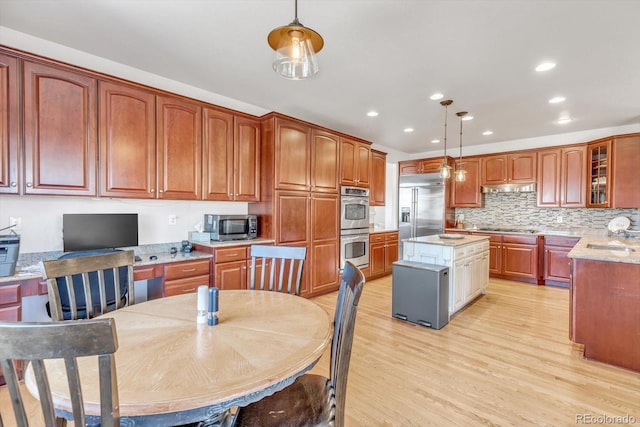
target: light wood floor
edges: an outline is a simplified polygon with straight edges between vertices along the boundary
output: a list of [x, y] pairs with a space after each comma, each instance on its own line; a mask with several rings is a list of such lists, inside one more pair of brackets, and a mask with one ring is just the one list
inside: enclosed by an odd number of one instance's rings
[[[632, 416], [640, 426], [640, 374], [581, 358], [582, 348], [568, 340], [568, 290], [492, 279], [487, 293], [451, 319], [449, 324], [439, 331], [391, 318], [391, 276], [366, 283], [360, 302], [350, 368], [346, 409], [346, 426], [493, 426], [573, 426], [586, 423], [586, 416]], [[335, 305], [336, 293], [313, 298], [331, 313]], [[312, 372], [328, 375], [329, 359], [326, 354]]]
[[[573, 426], [587, 423], [576, 422], [578, 416], [632, 416], [640, 426], [640, 374], [583, 359], [581, 348], [568, 340], [568, 290], [559, 288], [541, 287], [503, 280], [491, 280], [487, 294], [459, 313], [442, 330], [433, 330], [391, 318], [391, 276], [366, 283], [360, 302], [350, 368], [346, 413], [346, 427], [365, 426], [555, 426]], [[335, 306], [336, 292], [312, 299], [332, 313]], [[312, 371], [328, 376], [329, 360], [327, 353]], [[9, 403], [0, 392], [0, 413], [6, 413]]]

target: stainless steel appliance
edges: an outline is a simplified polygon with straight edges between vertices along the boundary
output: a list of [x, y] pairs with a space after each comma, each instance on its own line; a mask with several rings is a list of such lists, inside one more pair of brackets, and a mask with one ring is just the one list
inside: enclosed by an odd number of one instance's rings
[[343, 186], [341, 188], [340, 249], [340, 269], [343, 269], [346, 261], [350, 261], [359, 268], [367, 267], [369, 263], [369, 190], [364, 188]]
[[[445, 225], [445, 183], [438, 173], [401, 175], [399, 179], [399, 224], [398, 228], [400, 242], [404, 239], [443, 233]], [[399, 259], [403, 259], [402, 251], [403, 245], [399, 244]]]
[[[353, 230], [354, 234], [341, 234], [340, 241], [340, 269], [343, 269], [346, 261], [350, 261], [359, 268], [367, 267], [369, 263], [369, 232], [363, 233], [357, 230]], [[346, 233], [350, 233], [347, 229]]]
[[248, 240], [256, 238], [258, 230], [257, 216], [252, 214], [244, 215], [224, 215], [204, 214], [204, 231], [210, 233], [211, 240], [221, 241], [236, 240]]
[[368, 232], [369, 224], [369, 190], [363, 188], [343, 186], [341, 189], [341, 213], [340, 226], [341, 230], [364, 229]]

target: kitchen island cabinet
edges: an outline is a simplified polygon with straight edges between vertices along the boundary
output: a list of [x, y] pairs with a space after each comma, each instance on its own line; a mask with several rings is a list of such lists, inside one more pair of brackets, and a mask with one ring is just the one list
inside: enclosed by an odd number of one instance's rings
[[[640, 294], [640, 244], [636, 240], [600, 239], [583, 238], [569, 253], [572, 262], [570, 288], [570, 337], [573, 341], [584, 345], [584, 358], [596, 360], [640, 372]], [[610, 247], [610, 250], [589, 248], [589, 244], [595, 244], [599, 247]]]
[[489, 283], [489, 239], [485, 236], [461, 235], [460, 239], [454, 234], [449, 234], [455, 238], [442, 239], [437, 235], [406, 239], [402, 242], [403, 246], [403, 259], [428, 264], [445, 265], [449, 267], [449, 311], [450, 315], [460, 310], [478, 296], [485, 293]]

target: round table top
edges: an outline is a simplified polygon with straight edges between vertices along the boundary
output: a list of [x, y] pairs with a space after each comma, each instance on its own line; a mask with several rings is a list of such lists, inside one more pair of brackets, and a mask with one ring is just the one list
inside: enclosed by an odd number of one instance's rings
[[[115, 353], [121, 417], [133, 417], [190, 410], [194, 408], [209, 407], [225, 410], [240, 402], [248, 403], [261, 397], [260, 392], [269, 389], [271, 393], [283, 387], [315, 364], [331, 341], [332, 322], [327, 312], [315, 303], [301, 297], [277, 292], [231, 290], [219, 292], [219, 325], [196, 324], [196, 293], [157, 299], [127, 307], [104, 315], [115, 319], [119, 346]], [[99, 414], [99, 397], [97, 357], [79, 358], [79, 368], [87, 414]], [[71, 412], [64, 367], [61, 361], [48, 361], [47, 369], [56, 408]], [[27, 386], [32, 393], [38, 395], [32, 376], [27, 375]]]

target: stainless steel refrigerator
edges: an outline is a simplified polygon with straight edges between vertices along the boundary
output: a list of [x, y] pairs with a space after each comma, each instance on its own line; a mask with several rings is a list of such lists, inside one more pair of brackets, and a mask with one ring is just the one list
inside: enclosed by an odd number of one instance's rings
[[[400, 243], [404, 239], [408, 238], [439, 234], [444, 232], [445, 222], [445, 183], [438, 173], [430, 174], [402, 175], [399, 178], [399, 207], [398, 226]], [[399, 246], [399, 259], [403, 259], [402, 254], [402, 242]]]

